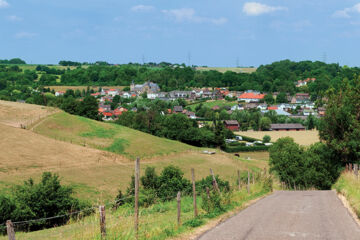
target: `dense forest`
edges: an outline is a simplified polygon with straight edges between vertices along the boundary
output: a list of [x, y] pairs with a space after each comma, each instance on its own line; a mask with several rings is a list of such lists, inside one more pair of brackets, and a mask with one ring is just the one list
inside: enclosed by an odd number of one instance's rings
[[[293, 94], [296, 92], [309, 92], [314, 100], [319, 96], [322, 96], [327, 89], [331, 87], [338, 89], [342, 80], [346, 78], [351, 84], [360, 72], [360, 68], [356, 67], [352, 68], [335, 64], [328, 64], [321, 62], [313, 62], [309, 61], [293, 62], [289, 60], [285, 60], [266, 65], [262, 65], [252, 74], [244, 73], [227, 72], [223, 73], [213, 70], [209, 71], [199, 71], [194, 68], [183, 65], [172, 65], [164, 63], [160, 64], [147, 64], [143, 65], [137, 64], [111, 65], [104, 62], [99, 62], [89, 65], [82, 65], [79, 63], [68, 61], [61, 61], [62, 69], [52, 66], [39, 65], [35, 69], [31, 70], [24, 68], [15, 64], [0, 64], [0, 99], [16, 100], [19, 99], [25, 100], [29, 97], [29, 92], [36, 90], [41, 86], [56, 85], [69, 85], [76, 86], [80, 85], [89, 86], [129, 86], [133, 80], [137, 83], [142, 83], [146, 81], [151, 81], [159, 84], [162, 91], [179, 90], [188, 89], [194, 87], [227, 87], [231, 90], [256, 90], [264, 92], [286, 92]], [[316, 81], [310, 83], [306, 86], [296, 88], [295, 81], [308, 78], [316, 78]]]

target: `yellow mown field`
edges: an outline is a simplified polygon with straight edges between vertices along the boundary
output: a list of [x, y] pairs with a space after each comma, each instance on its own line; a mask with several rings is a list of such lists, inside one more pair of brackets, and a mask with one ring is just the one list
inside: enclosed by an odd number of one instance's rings
[[278, 139], [282, 137], [289, 137], [293, 138], [295, 142], [301, 145], [307, 146], [317, 142], [319, 142], [318, 130], [310, 130], [308, 131], [252, 131], [240, 132], [236, 132], [237, 135], [240, 135], [254, 138], [262, 140], [263, 136], [268, 135], [271, 137], [271, 141], [274, 142]]

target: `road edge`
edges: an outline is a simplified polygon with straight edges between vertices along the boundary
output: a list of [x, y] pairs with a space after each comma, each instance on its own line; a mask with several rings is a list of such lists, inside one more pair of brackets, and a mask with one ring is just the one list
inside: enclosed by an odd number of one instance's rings
[[351, 216], [354, 221], [356, 222], [359, 227], [360, 227], [360, 220], [354, 210], [349, 202], [343, 194], [334, 190], [332, 191], [335, 191], [338, 198], [342, 203], [344, 207], [348, 210], [348, 212]]
[[172, 240], [182, 240], [186, 239], [190, 240], [194, 240], [198, 239], [206, 233], [211, 230], [215, 227], [231, 218], [240, 213], [240, 212], [266, 197], [267, 197], [275, 193], [277, 191], [273, 191], [266, 194], [250, 201], [232, 211], [228, 212], [216, 219], [210, 221], [205, 225], [197, 229], [190, 233], [178, 236], [179, 237], [172, 238]]

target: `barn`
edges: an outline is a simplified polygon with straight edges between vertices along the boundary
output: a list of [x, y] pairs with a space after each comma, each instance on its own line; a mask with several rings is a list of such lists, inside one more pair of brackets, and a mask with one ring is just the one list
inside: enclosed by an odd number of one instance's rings
[[239, 124], [237, 120], [225, 120], [224, 123], [225, 127], [230, 130], [233, 131], [239, 131]]
[[271, 124], [270, 126], [270, 130], [275, 131], [304, 131], [305, 129], [305, 127], [301, 124], [296, 123], [294, 124]]

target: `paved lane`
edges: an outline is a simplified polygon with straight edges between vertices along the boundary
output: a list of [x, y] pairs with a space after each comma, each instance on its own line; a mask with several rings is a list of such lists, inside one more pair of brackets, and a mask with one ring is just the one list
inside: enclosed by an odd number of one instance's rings
[[243, 240], [247, 239], [252, 240], [288, 240], [307, 239], [315, 240], [319, 239], [340, 240], [360, 240], [360, 228], [336, 195], [335, 191], [278, 191], [254, 204], [233, 217], [207, 232], [198, 238], [200, 240]]

